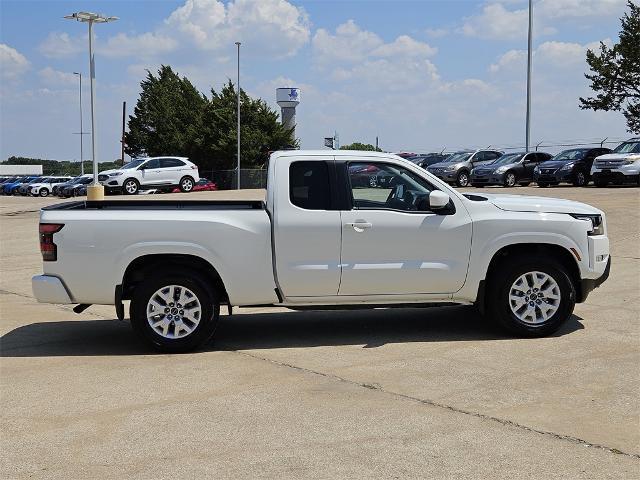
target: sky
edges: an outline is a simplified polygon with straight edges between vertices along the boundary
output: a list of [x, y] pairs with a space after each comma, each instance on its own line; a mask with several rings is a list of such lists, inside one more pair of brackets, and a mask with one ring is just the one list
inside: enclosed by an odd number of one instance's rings
[[[341, 144], [354, 142], [375, 143], [376, 136], [383, 150], [423, 152], [487, 147], [502, 148], [523, 146], [525, 141], [527, 0], [413, 0], [306, 1], [268, 0], [162, 0], [60, 1], [0, 0], [0, 159], [13, 155], [62, 160], [79, 160], [79, 87], [74, 71], [83, 73], [83, 114], [85, 131], [90, 131], [87, 25], [62, 18], [75, 11], [90, 11], [120, 17], [116, 22], [96, 26], [96, 124], [98, 161], [119, 159], [122, 104], [124, 100], [131, 115], [147, 70], [156, 71], [164, 63], [188, 78], [205, 94], [236, 78], [236, 41], [241, 41], [241, 85], [250, 95], [261, 97], [275, 107], [276, 87], [300, 87], [296, 134], [303, 148], [323, 148], [323, 138], [338, 133]], [[621, 113], [579, 110], [578, 97], [590, 95], [585, 52], [597, 47], [601, 41], [611, 46], [617, 39], [626, 0], [534, 0], [531, 137], [533, 145], [628, 137]], [[85, 137], [85, 158], [90, 158], [90, 136]]]

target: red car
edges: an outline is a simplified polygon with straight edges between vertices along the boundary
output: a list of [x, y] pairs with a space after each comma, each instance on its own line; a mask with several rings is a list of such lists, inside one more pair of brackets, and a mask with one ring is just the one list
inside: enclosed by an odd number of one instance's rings
[[[217, 184], [213, 182], [208, 179], [201, 177], [199, 181], [195, 185], [192, 191], [213, 191], [217, 190]], [[179, 188], [175, 188], [171, 193], [178, 193], [181, 191]]]

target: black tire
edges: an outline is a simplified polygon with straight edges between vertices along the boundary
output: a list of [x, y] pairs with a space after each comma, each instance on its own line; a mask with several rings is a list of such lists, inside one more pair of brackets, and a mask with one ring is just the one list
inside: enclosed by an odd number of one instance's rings
[[[219, 317], [219, 304], [216, 294], [200, 276], [190, 271], [180, 271], [178, 266], [178, 272], [158, 278], [150, 276], [136, 287], [130, 306], [130, 317], [133, 330], [145, 341], [158, 351], [173, 353], [181, 353], [191, 351], [209, 341], [215, 332]], [[190, 290], [195, 296], [200, 305], [200, 313], [199, 322], [192, 331], [179, 338], [166, 338], [152, 328], [147, 318], [147, 305], [157, 291], [172, 284]], [[169, 332], [173, 327], [174, 335], [176, 331], [175, 322], [170, 322]], [[168, 316], [163, 312], [159, 312], [163, 320]]]
[[41, 188], [39, 192], [39, 196], [42, 197], [47, 197], [49, 194], [49, 192], [47, 188]]
[[573, 185], [577, 187], [581, 187], [586, 186], [589, 182], [587, 174], [583, 171], [579, 170], [575, 173], [573, 181]]
[[189, 176], [184, 176], [186, 177], [181, 178], [179, 185], [180, 190], [184, 193], [188, 193], [192, 191], [195, 185], [195, 182], [193, 178]]
[[467, 187], [469, 184], [470, 177], [469, 176], [469, 172], [465, 170], [463, 170], [458, 173], [455, 184], [460, 187]]
[[604, 180], [595, 180], [594, 183], [596, 187], [600, 188], [605, 187], [608, 185], [608, 181]]
[[122, 185], [122, 193], [125, 195], [134, 195], [138, 193], [139, 189], [139, 185], [138, 181], [133, 178], [128, 178], [130, 179], [125, 180]]
[[513, 187], [517, 184], [517, 179], [515, 173], [511, 172], [507, 172], [504, 177], [504, 186], [507, 187]]
[[537, 182], [538, 186], [544, 188], [548, 187], [549, 185], [548, 183], [544, 182]]
[[[505, 262], [498, 266], [488, 280], [486, 302], [487, 300], [487, 314], [490, 319], [506, 330], [516, 335], [524, 337], [543, 337], [551, 334], [558, 330], [572, 315], [575, 304], [576, 292], [567, 270], [561, 263], [546, 256], [534, 256], [526, 259], [516, 259]], [[557, 305], [557, 310], [548, 319], [536, 324], [523, 321], [513, 313], [510, 298], [510, 291], [515, 282], [523, 275], [532, 272], [539, 272], [547, 275], [555, 281], [560, 293], [560, 299]], [[533, 307], [536, 314], [542, 310], [534, 304]], [[528, 308], [531, 303], [524, 302], [524, 307]], [[523, 293], [523, 296], [531, 294]]]

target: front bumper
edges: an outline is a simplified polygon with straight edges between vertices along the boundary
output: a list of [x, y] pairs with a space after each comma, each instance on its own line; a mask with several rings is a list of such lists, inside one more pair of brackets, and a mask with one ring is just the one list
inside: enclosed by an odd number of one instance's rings
[[608, 279], [610, 272], [611, 262], [611, 258], [612, 257], [608, 256], [606, 266], [603, 273], [600, 277], [593, 279], [582, 279], [580, 289], [581, 290], [578, 294], [577, 303], [582, 303], [586, 300], [590, 292], [599, 287], [602, 283]]
[[74, 303], [70, 294], [60, 278], [49, 275], [40, 275], [32, 277], [32, 288], [34, 296], [38, 302], [43, 303], [68, 304]]
[[429, 172], [437, 177], [441, 180], [443, 180], [447, 182], [452, 182], [456, 181], [457, 177], [457, 171], [436, 171], [428, 170]]
[[640, 176], [638, 173], [634, 174], [626, 174], [620, 171], [610, 170], [601, 170], [599, 171], [593, 171], [592, 178], [596, 181], [603, 181], [615, 183], [631, 183], [635, 184], [638, 183]]
[[538, 173], [539, 174], [534, 173], [534, 182], [539, 183], [541, 182], [546, 183], [569, 183], [573, 182], [574, 176], [574, 171], [561, 171], [559, 170], [552, 174]]
[[504, 184], [504, 174], [499, 174], [492, 172], [487, 174], [471, 174], [470, 179], [471, 184], [496, 185], [500, 185]]

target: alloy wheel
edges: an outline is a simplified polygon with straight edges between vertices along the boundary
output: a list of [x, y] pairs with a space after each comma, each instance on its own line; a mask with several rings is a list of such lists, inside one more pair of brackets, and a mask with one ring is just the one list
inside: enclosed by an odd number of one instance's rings
[[515, 317], [525, 324], [534, 325], [539, 325], [549, 320], [559, 310], [561, 299], [561, 294], [559, 285], [551, 276], [543, 272], [535, 271], [531, 271], [519, 276], [513, 283], [509, 292], [509, 304], [511, 311]]
[[193, 291], [181, 285], [168, 285], [157, 290], [149, 299], [146, 310], [148, 322], [153, 331], [164, 338], [171, 339], [184, 338], [193, 332], [201, 321], [202, 307], [200, 301]]

